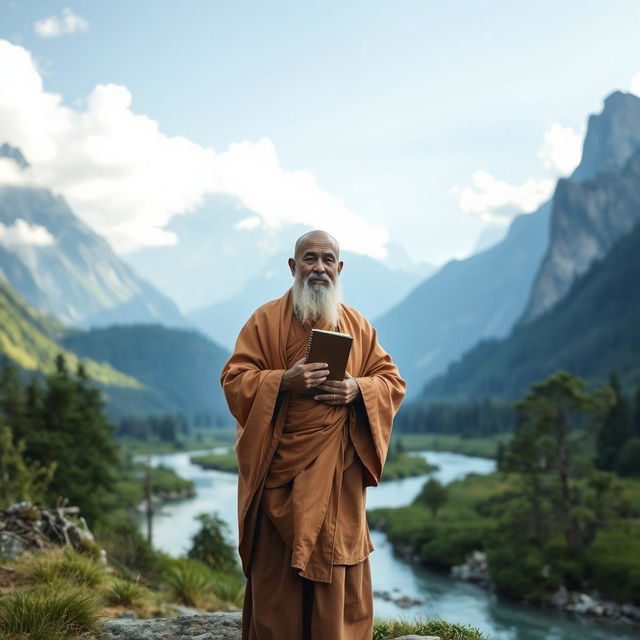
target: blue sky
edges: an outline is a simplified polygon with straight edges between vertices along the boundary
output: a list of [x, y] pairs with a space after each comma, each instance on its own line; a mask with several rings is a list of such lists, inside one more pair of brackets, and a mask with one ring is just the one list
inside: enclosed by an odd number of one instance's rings
[[[640, 68], [640, 5], [637, 1], [591, 2], [271, 2], [158, 2], [86, 1], [73, 3], [21, 0], [0, 5], [0, 37], [29, 51], [42, 77], [45, 91], [60, 95], [64, 104], [81, 113], [96, 85], [110, 83], [126, 87], [131, 95], [130, 110], [156, 121], [165, 136], [181, 136], [220, 155], [233, 143], [270, 140], [283, 172], [310, 171], [322, 192], [341, 202], [348, 211], [406, 247], [414, 258], [436, 263], [471, 252], [483, 228], [500, 229], [516, 211], [523, 183], [553, 181], [562, 171], [548, 162], [552, 149], [544, 153], [545, 136], [555, 124], [566, 131], [553, 145], [572, 144], [583, 134], [587, 115], [600, 110], [604, 96], [616, 89], [627, 90]], [[65, 7], [86, 21], [87, 29], [55, 37], [41, 37], [33, 24], [51, 16], [61, 17]], [[460, 195], [480, 169], [492, 178], [469, 192], [467, 212], [460, 211]], [[507, 188], [490, 181], [500, 181], [515, 188], [508, 203], [477, 191]], [[170, 210], [156, 223], [160, 228], [172, 214]], [[357, 225], [351, 242], [357, 250]]]

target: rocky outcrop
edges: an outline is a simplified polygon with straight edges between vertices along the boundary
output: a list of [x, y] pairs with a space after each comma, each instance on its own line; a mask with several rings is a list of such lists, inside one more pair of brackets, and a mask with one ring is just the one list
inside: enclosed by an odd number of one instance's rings
[[169, 618], [161, 618], [146, 620], [114, 619], [105, 619], [101, 640], [241, 640], [241, 613], [216, 612]]
[[[89, 545], [96, 545], [93, 536], [82, 517], [78, 518], [79, 522], [72, 521], [68, 516], [80, 513], [78, 507], [63, 507], [48, 509], [29, 502], [19, 502], [0, 511], [0, 556], [14, 560], [25, 552], [50, 548], [68, 546], [80, 551], [86, 550]], [[105, 554], [103, 550], [102, 555], [104, 561]]]
[[604, 257], [621, 237], [631, 232], [635, 225], [640, 222], [640, 150], [629, 161], [623, 170], [617, 173], [606, 173], [582, 184], [566, 180], [559, 181], [553, 200], [550, 244], [535, 281], [527, 308], [523, 316], [523, 321], [528, 322], [539, 316], [565, 296], [577, 278], [586, 272], [595, 261]]
[[[562, 585], [555, 593], [539, 604], [541, 604], [571, 613], [606, 618], [634, 625], [640, 624], [640, 608], [630, 603], [620, 603], [605, 599], [597, 592], [588, 593], [577, 591], [570, 591]], [[493, 589], [488, 570], [486, 553], [480, 551], [474, 551], [467, 555], [463, 564], [451, 567], [450, 576], [460, 580], [476, 583], [484, 587]]]
[[490, 577], [488, 571], [486, 552], [481, 551], [474, 551], [468, 554], [463, 564], [451, 567], [450, 574], [452, 578], [470, 582], [474, 582], [484, 586], [490, 586]]

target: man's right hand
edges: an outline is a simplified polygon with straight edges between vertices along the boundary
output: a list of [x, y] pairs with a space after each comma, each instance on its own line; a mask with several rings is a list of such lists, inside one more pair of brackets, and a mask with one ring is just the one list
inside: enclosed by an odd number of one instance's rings
[[329, 372], [327, 363], [313, 363], [305, 364], [305, 358], [302, 358], [283, 374], [280, 387], [281, 391], [293, 390], [296, 391], [304, 391], [315, 387], [324, 382], [327, 378]]

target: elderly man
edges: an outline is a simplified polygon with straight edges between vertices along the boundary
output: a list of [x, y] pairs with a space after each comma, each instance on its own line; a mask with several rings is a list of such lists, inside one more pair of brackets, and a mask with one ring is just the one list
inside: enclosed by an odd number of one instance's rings
[[[405, 384], [392, 360], [377, 342], [375, 330], [358, 311], [341, 303], [339, 276], [343, 267], [336, 240], [324, 231], [312, 231], [299, 238], [289, 265], [295, 284], [285, 295], [258, 308], [241, 329], [234, 352], [222, 370], [221, 381], [230, 410], [237, 420], [239, 551], [247, 581], [243, 611], [243, 640], [371, 640], [373, 623], [372, 590], [368, 554], [373, 550], [365, 515], [365, 487], [378, 485], [387, 453], [393, 419], [405, 394]], [[351, 334], [353, 341], [344, 381], [330, 381], [326, 363], [305, 363], [306, 346], [311, 327]]]

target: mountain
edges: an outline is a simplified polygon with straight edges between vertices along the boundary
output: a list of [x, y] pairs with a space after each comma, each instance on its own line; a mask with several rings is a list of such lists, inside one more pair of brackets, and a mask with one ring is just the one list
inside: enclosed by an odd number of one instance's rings
[[118, 326], [88, 331], [67, 327], [54, 318], [40, 313], [27, 304], [23, 297], [0, 279], [0, 353], [16, 364], [26, 377], [32, 375], [41, 376], [55, 371], [55, 356], [63, 352], [69, 370], [76, 371], [78, 362], [82, 361], [88, 376], [104, 392], [107, 413], [113, 420], [128, 415], [141, 415], [180, 412], [188, 414], [206, 411], [218, 416], [227, 416], [227, 411], [218, 377], [228, 353], [197, 332], [163, 327], [159, 325], [138, 325]]
[[[584, 183], [577, 183], [567, 180], [559, 180], [553, 199], [550, 240], [549, 246], [533, 285], [531, 296], [522, 320], [528, 322], [541, 315], [565, 295], [577, 277], [586, 271], [594, 261], [605, 256], [616, 241], [631, 230], [640, 219], [640, 152], [635, 152], [621, 173], [603, 173]], [[637, 120], [640, 126], [640, 112]]]
[[[287, 262], [291, 255], [290, 251], [280, 253], [273, 257], [257, 276], [253, 278], [234, 296], [227, 300], [190, 312], [187, 316], [209, 336], [214, 337], [231, 349], [243, 324], [254, 310], [266, 301], [279, 297], [292, 285], [293, 281]], [[418, 281], [420, 277], [420, 270], [408, 271], [390, 269], [382, 261], [366, 256], [345, 251], [340, 254], [345, 266], [340, 276], [345, 303], [355, 307], [367, 317], [372, 318], [401, 300]], [[394, 257], [401, 264], [407, 264], [397, 252]]]
[[603, 113], [591, 115], [588, 120], [588, 132], [584, 142], [582, 158], [580, 164], [571, 176], [572, 181], [584, 181], [593, 178], [601, 172], [618, 171], [640, 146], [640, 100], [636, 95], [617, 91], [605, 98]]
[[[136, 274], [134, 270], [119, 258], [104, 239], [93, 231], [73, 213], [63, 198], [44, 188], [10, 185], [0, 186], [0, 228], [5, 230], [0, 239], [0, 275], [32, 305], [41, 312], [53, 315], [63, 322], [80, 326], [96, 326], [117, 322], [159, 322], [172, 326], [191, 326], [173, 302]], [[23, 170], [27, 165], [19, 150], [4, 144], [0, 149], [0, 157], [12, 158]], [[14, 230], [12, 238], [6, 230]]]
[[566, 370], [582, 377], [593, 384], [608, 384], [609, 373], [617, 371], [625, 388], [635, 390], [640, 382], [640, 307], [637, 290], [640, 279], [640, 223], [631, 232], [620, 239], [605, 257], [595, 260], [587, 271], [576, 279], [568, 293], [548, 311], [529, 323], [517, 325], [507, 339], [482, 341], [448, 369], [446, 373], [428, 382], [420, 396], [420, 402], [445, 401], [462, 401], [487, 397], [499, 400], [512, 400], [522, 395], [532, 384], [559, 370]]
[[[403, 301], [376, 321], [382, 345], [392, 354], [408, 384], [408, 395], [416, 395], [427, 380], [445, 371], [446, 367], [481, 339], [505, 337], [520, 317], [528, 304], [533, 284], [549, 244], [551, 200], [532, 213], [518, 216], [512, 222], [504, 239], [487, 250], [463, 260], [452, 260], [410, 293]], [[572, 182], [586, 180], [603, 171], [619, 170], [640, 145], [640, 130], [637, 116], [640, 111], [640, 99], [629, 94], [614, 93], [606, 99], [602, 113], [589, 119], [581, 163], [570, 178]]]
[[135, 378], [150, 388], [158, 391], [174, 411], [181, 411], [189, 415], [200, 412], [208, 412], [218, 416], [228, 416], [228, 411], [219, 380], [220, 372], [230, 353], [222, 348], [197, 331], [165, 327], [157, 324], [151, 325], [136, 324], [111, 326], [88, 331], [69, 329], [61, 339], [61, 344], [80, 356], [108, 362], [115, 368]]

